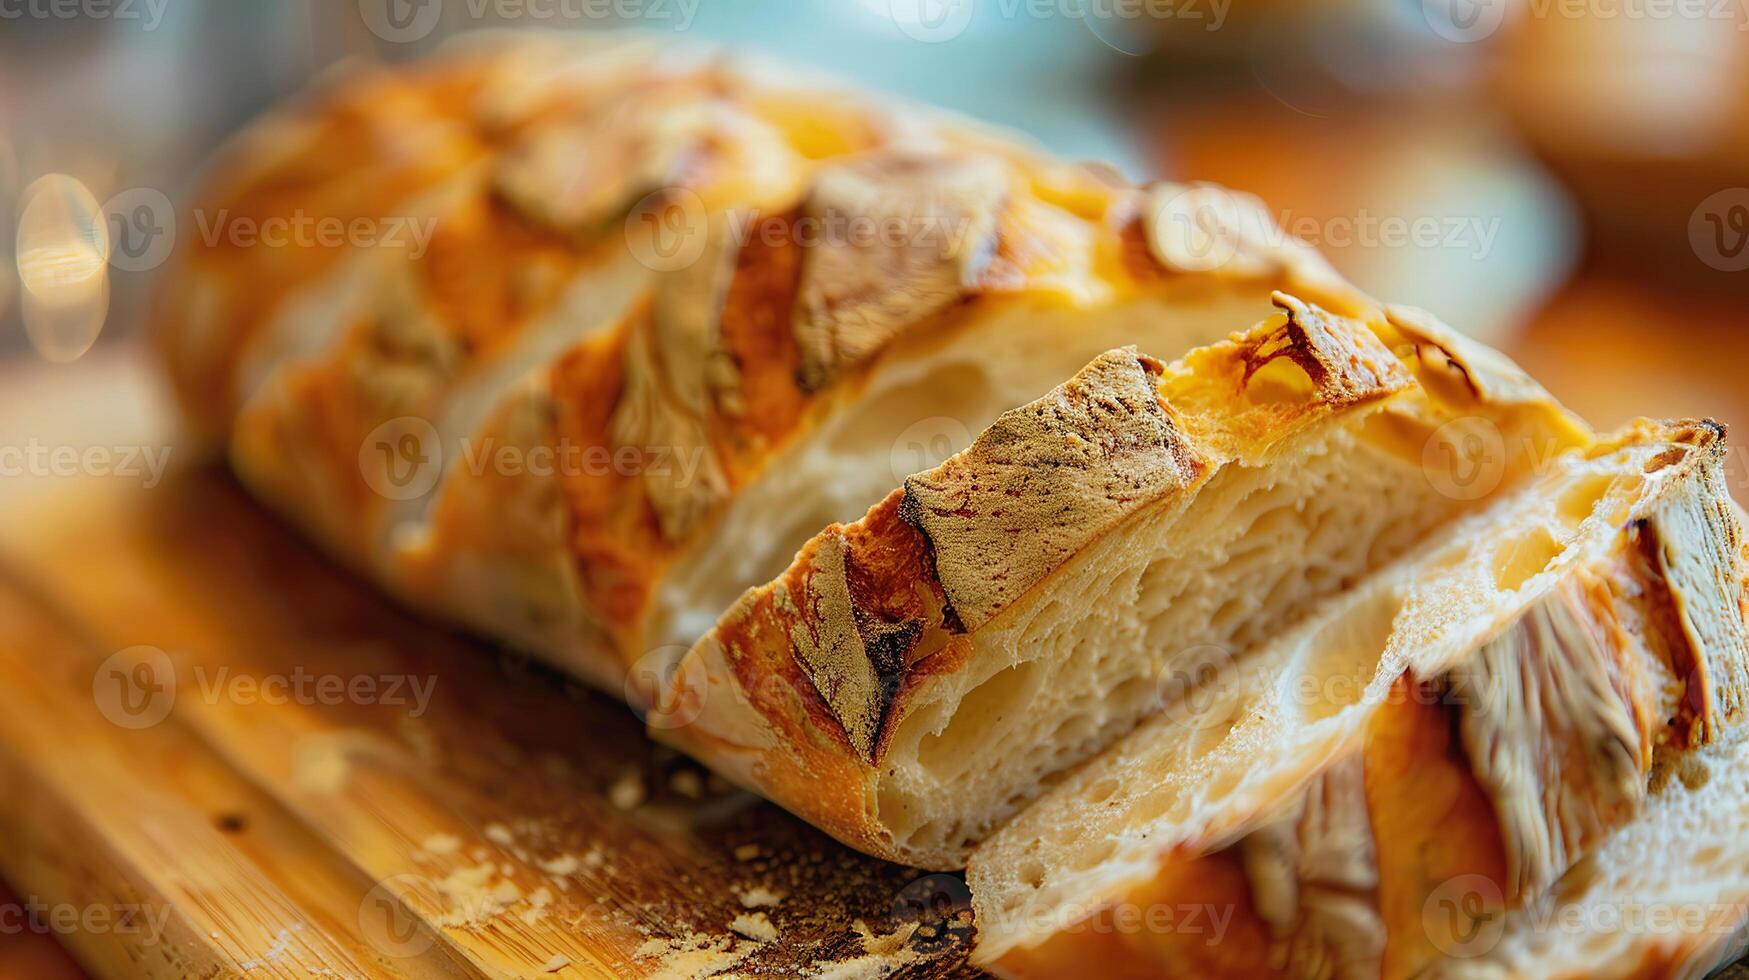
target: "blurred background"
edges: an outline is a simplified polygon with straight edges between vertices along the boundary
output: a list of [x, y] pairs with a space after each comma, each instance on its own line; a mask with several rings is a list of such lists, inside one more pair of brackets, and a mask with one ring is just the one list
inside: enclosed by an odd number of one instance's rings
[[[250, 117], [338, 60], [415, 58], [456, 33], [484, 27], [645, 31], [722, 39], [824, 67], [879, 89], [948, 106], [1027, 131], [1059, 154], [1112, 161], [1133, 178], [1211, 179], [1260, 194], [1290, 232], [1319, 246], [1359, 285], [1387, 300], [1413, 302], [1510, 351], [1575, 407], [1607, 425], [1635, 413], [1711, 413], [1749, 421], [1749, 390], [1736, 376], [1749, 315], [1749, 0], [775, 0], [0, 0], [0, 251], [30, 237], [20, 196], [42, 174], [71, 174], [107, 209], [111, 235], [148, 234], [153, 202], [185, 195], [215, 146]], [[32, 296], [85, 273], [0, 258], [0, 353], [26, 355]], [[134, 333], [154, 269], [110, 257], [107, 316], [71, 330], [101, 328], [106, 345]]]
[[[972, 0], [0, 0], [0, 247], [24, 237], [19, 196], [41, 174], [69, 173], [108, 207], [112, 235], [152, 231], [125, 227], [140, 203], [184, 195], [215, 146], [250, 117], [342, 58], [405, 60], [480, 27], [643, 31], [725, 39], [1025, 130], [1059, 154], [1113, 161], [1131, 176], [1212, 179], [1260, 194], [1290, 232], [1319, 246], [1352, 278], [1379, 297], [1427, 306], [1462, 328], [1508, 348], [1578, 408], [1605, 425], [1635, 411], [1749, 414], [1749, 393], [1736, 379], [1749, 253], [1749, 0]], [[106, 343], [133, 331], [154, 270], [111, 262]], [[35, 271], [0, 263], [0, 350], [22, 352]]]
[[[0, 0], [0, 252], [16, 252], [41, 222], [86, 200], [104, 205], [111, 237], [151, 235], [156, 202], [185, 195], [216, 145], [259, 111], [341, 59], [405, 60], [429, 51], [454, 34], [484, 27], [643, 31], [729, 40], [1027, 131], [1058, 154], [1111, 161], [1134, 178], [1212, 179], [1260, 194], [1290, 232], [1322, 248], [1348, 276], [1379, 297], [1426, 306], [1462, 328], [1508, 349], [1575, 407], [1607, 425], [1634, 413], [1711, 413], [1749, 421], [1749, 388], [1738, 381], [1749, 273], [1749, 0], [713, 0]], [[0, 259], [0, 356], [28, 356], [33, 297], [97, 270]], [[155, 266], [109, 251], [106, 316], [58, 330], [101, 330], [105, 345], [134, 333]], [[20, 197], [39, 176], [72, 175], [91, 196], [65, 193], [29, 216]]]
[[[1133, 178], [1210, 179], [1260, 194], [1289, 232], [1321, 248], [1351, 278], [1378, 297], [1430, 307], [1455, 325], [1508, 350], [1564, 400], [1602, 426], [1639, 414], [1705, 414], [1749, 425], [1749, 386], [1742, 382], [1749, 327], [1749, 0], [702, 0], [0, 0], [0, 362], [76, 361], [86, 346], [58, 347], [44, 337], [99, 333], [99, 347], [128, 344], [154, 280], [155, 260], [129, 261], [115, 243], [151, 241], [153, 216], [191, 190], [213, 148], [254, 115], [341, 59], [405, 60], [429, 51], [453, 34], [485, 27], [643, 31], [729, 40], [1027, 131], [1059, 155], [1110, 160]], [[0, 975], [54, 976], [73, 969], [42, 936], [0, 934]], [[41, 260], [35, 234], [83, 217], [110, 246]], [[66, 288], [91, 292], [87, 323], [44, 324], [41, 297]], [[1735, 487], [1749, 486], [1740, 455]]]

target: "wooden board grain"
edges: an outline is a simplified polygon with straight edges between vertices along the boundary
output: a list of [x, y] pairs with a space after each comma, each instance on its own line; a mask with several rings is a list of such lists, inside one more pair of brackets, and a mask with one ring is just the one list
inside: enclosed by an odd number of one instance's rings
[[[918, 910], [965, 897], [961, 881], [865, 859], [649, 741], [626, 708], [525, 660], [419, 622], [318, 556], [250, 502], [225, 473], [173, 457], [170, 474], [29, 473], [2, 481], [0, 507], [0, 873], [31, 893], [82, 906], [137, 904], [165, 917], [150, 939], [89, 929], [63, 938], [98, 975], [579, 976], [963, 976], [968, 911], [941, 923]], [[166, 411], [126, 352], [50, 379], [32, 371], [0, 395], [0, 443], [153, 451], [174, 446]]]

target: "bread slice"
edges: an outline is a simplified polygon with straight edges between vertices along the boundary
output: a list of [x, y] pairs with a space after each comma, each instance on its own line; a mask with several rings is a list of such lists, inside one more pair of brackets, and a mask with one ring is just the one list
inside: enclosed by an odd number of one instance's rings
[[[1563, 456], [1534, 484], [1461, 521], [1414, 554], [1363, 582], [1063, 781], [975, 852], [968, 874], [980, 924], [975, 961], [1007, 977], [1054, 977], [1073, 963], [1098, 962], [1113, 976], [1414, 976], [1443, 954], [1446, 937], [1424, 922], [1424, 912], [1470, 881], [1491, 898], [1456, 903], [1456, 914], [1474, 919], [1535, 901], [1641, 808], [1654, 764], [1672, 765], [1740, 720], [1749, 672], [1743, 613], [1742, 530], [1722, 478], [1724, 431], [1713, 423], [1645, 424], [1614, 441]], [[1230, 910], [1223, 932], [1136, 926], [1138, 918], [1195, 907]]]
[[[1749, 741], [1738, 739], [1695, 752], [1659, 775], [1666, 782], [1635, 820], [1566, 874], [1545, 902], [1483, 919], [1455, 932], [1441, 919], [1447, 907], [1430, 908], [1428, 917], [1446, 943], [1446, 958], [1430, 966], [1425, 975], [1432, 980], [1637, 980], [1702, 978], [1749, 951], [1749, 865], [1742, 846], [1749, 829]], [[1441, 897], [1460, 904], [1476, 889], [1489, 898], [1486, 887], [1462, 880]]]
[[[1181, 678], [1228, 661], [1407, 549], [1428, 532], [1588, 436], [1503, 358], [1452, 337], [1422, 316], [1402, 310], [1371, 323], [1336, 316], [1281, 293], [1278, 316], [1166, 367], [1132, 350], [1111, 351], [1047, 397], [1004, 415], [965, 452], [909, 479], [857, 523], [827, 526], [774, 582], [748, 592], [687, 655], [651, 721], [652, 732], [864, 851], [923, 867], [962, 867], [969, 848], [1041, 790], [1043, 782], [1118, 738], [1182, 687]], [[1490, 437], [1484, 482], [1453, 443]]]
[[[747, 587], [775, 576], [820, 526], [860, 515], [905, 474], [940, 463], [1003, 412], [1046, 391], [1102, 351], [1129, 342], [1172, 356], [1264, 317], [1276, 288], [1347, 314], [1378, 312], [1311, 252], [1278, 231], [1256, 200], [1207, 186], [1128, 186], [1101, 169], [1055, 162], [1021, 141], [927, 109], [893, 104], [699, 44], [518, 36], [474, 41], [406, 69], [357, 71], [330, 79], [315, 96], [254, 126], [220, 161], [201, 206], [220, 234], [188, 237], [158, 308], [158, 335], [194, 425], [224, 441], [241, 480], [330, 551], [416, 605], [542, 655], [614, 692], [645, 690], [642, 664], [671, 662]], [[296, 219], [310, 232], [272, 245], [240, 245], [231, 230]]]

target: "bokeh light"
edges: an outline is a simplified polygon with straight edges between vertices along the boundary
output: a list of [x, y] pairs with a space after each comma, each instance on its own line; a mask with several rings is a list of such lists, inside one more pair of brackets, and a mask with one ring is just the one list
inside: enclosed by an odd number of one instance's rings
[[46, 359], [62, 363], [78, 359], [94, 344], [107, 316], [109, 301], [108, 255], [109, 241], [99, 202], [82, 182], [66, 174], [51, 174], [35, 180], [20, 197], [14, 252], [25, 331], [33, 346]]

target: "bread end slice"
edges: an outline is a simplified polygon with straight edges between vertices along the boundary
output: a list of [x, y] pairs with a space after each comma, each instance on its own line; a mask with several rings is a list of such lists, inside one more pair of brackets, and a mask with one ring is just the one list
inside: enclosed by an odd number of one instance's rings
[[[1539, 481], [1471, 516], [1334, 601], [1065, 779], [975, 852], [969, 874], [981, 928], [976, 961], [1005, 976], [1044, 976], [1049, 965], [1105, 951], [1113, 917], [1231, 902], [1234, 889], [1184, 869], [1238, 867], [1245, 887], [1225, 936], [1133, 928], [1112, 970], [1171, 975], [1206, 943], [1224, 947], [1261, 928], [1270, 941], [1225, 949], [1223, 957], [1250, 956], [1241, 975], [1412, 975], [1444, 956], [1451, 938], [1425, 926], [1422, 912], [1458, 882], [1473, 882], [1492, 899], [1463, 913], [1481, 917], [1542, 900], [1559, 878], [1640, 811], [1656, 767], [1684, 758], [1695, 732], [1727, 730], [1737, 696], [1693, 672], [1724, 673], [1748, 660], [1737, 613], [1744, 586], [1740, 544], [1706, 576], [1673, 576], [1676, 556], [1739, 540], [1735, 513], [1719, 480], [1723, 433], [1710, 423], [1643, 424], [1594, 449], [1563, 455]], [[1686, 629], [1670, 607], [1716, 610], [1704, 629]], [[1695, 509], [1727, 519], [1729, 527], [1692, 522]], [[1665, 543], [1646, 560], [1648, 536]]]

